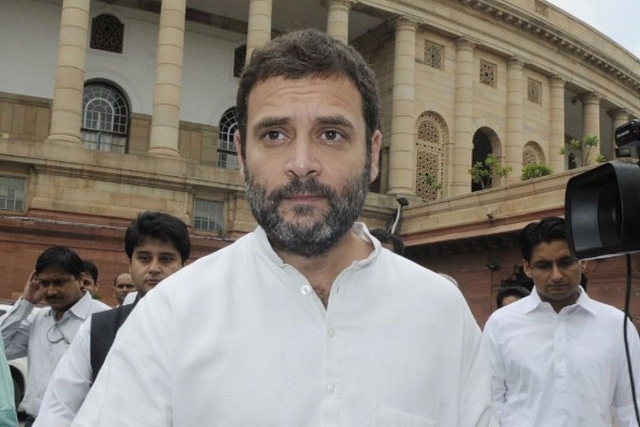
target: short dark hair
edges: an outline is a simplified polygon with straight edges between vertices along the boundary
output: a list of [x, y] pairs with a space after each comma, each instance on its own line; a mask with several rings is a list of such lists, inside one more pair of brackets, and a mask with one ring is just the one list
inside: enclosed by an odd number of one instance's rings
[[382, 243], [391, 243], [393, 246], [393, 252], [400, 255], [404, 255], [405, 246], [402, 240], [396, 235], [388, 232], [382, 229], [377, 228], [370, 231], [371, 235], [377, 239]]
[[371, 138], [375, 130], [379, 129], [379, 98], [375, 75], [360, 53], [353, 48], [316, 29], [307, 29], [289, 33], [276, 38], [253, 52], [250, 60], [243, 71], [240, 81], [237, 96], [238, 127], [241, 138], [241, 157], [245, 158], [246, 148], [248, 97], [255, 85], [270, 78], [281, 77], [289, 79], [345, 77], [355, 85], [362, 97], [363, 114], [366, 126], [366, 143], [369, 151], [371, 147]]
[[190, 240], [188, 230], [186, 225], [183, 221], [176, 217], [166, 213], [146, 211], [147, 212], [140, 213], [137, 217], [128, 227], [125, 234], [125, 251], [129, 259], [131, 259], [135, 248], [140, 245], [144, 244], [148, 239], [153, 239], [172, 244], [180, 254], [183, 263], [188, 260], [190, 253]]
[[35, 273], [37, 275], [50, 268], [61, 270], [71, 275], [75, 278], [79, 278], [83, 270], [82, 261], [76, 252], [64, 246], [52, 246], [41, 253], [36, 260]]
[[98, 269], [95, 263], [94, 263], [90, 260], [83, 259], [82, 262], [82, 271], [90, 274], [94, 281], [95, 282], [97, 282], [98, 278]]
[[547, 217], [537, 222], [533, 222], [524, 227], [520, 235], [519, 243], [523, 259], [530, 261], [534, 247], [544, 242], [549, 243], [559, 240], [567, 240], [566, 236], [565, 219], [557, 217]]
[[520, 299], [530, 295], [530, 291], [526, 288], [522, 286], [516, 285], [512, 285], [514, 286], [509, 286], [501, 287], [498, 292], [496, 297], [497, 307], [499, 308], [503, 307], [503, 302], [506, 297], [510, 296], [514, 296]]

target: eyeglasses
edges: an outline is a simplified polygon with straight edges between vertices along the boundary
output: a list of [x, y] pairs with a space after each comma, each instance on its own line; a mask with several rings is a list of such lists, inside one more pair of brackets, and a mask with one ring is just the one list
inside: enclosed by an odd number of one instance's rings
[[[52, 344], [56, 344], [60, 342], [63, 342], [68, 345], [70, 344], [70, 340], [66, 337], [59, 327], [57, 323], [54, 323], [48, 330], [46, 336], [48, 341]], [[59, 334], [59, 337], [55, 336]]]
[[122, 283], [114, 285], [116, 288], [121, 290], [124, 289], [132, 290], [136, 287], [134, 285], [129, 283], [125, 284], [126, 283]]
[[559, 271], [568, 271], [572, 269], [578, 265], [578, 260], [574, 258], [570, 257], [566, 257], [554, 262], [552, 261], [539, 261], [533, 264], [531, 268], [541, 273], [550, 273], [553, 269], [554, 264]]

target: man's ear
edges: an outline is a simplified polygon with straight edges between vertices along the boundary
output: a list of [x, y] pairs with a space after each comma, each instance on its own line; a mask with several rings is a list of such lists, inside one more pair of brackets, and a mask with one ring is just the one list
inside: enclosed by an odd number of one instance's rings
[[523, 268], [525, 273], [527, 277], [531, 278], [531, 273], [532, 273], [530, 264], [529, 263], [526, 259], [523, 259]]
[[242, 179], [245, 180], [245, 174], [244, 159], [242, 155], [241, 140], [240, 132], [237, 129], [234, 134], [234, 139], [239, 168], [239, 172]]
[[382, 140], [382, 136], [381, 131], [377, 130], [372, 134], [371, 147], [370, 183], [374, 181], [377, 177], [379, 172], [379, 167], [380, 153]]

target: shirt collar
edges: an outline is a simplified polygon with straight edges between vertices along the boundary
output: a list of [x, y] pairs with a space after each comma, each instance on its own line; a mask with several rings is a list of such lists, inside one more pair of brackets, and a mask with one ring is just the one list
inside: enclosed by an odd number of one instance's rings
[[[539, 295], [537, 289], [534, 284], [531, 294], [523, 299], [527, 300], [522, 302], [525, 313], [531, 312], [544, 304]], [[576, 305], [591, 313], [595, 313], [595, 307], [594, 301], [590, 298], [585, 290], [580, 286], [580, 294], [575, 304]]]
[[[374, 250], [367, 258], [356, 262], [360, 266], [366, 264], [376, 257], [380, 252], [382, 248], [380, 242], [371, 236], [365, 224], [360, 222], [355, 222], [350, 231], [363, 240], [372, 243]], [[281, 267], [286, 265], [273, 249], [269, 241], [265, 231], [262, 227], [258, 226], [254, 231], [254, 234], [261, 252], [277, 265]]]
[[[82, 297], [70, 308], [67, 311], [79, 318], [84, 320], [91, 315], [92, 299], [91, 294], [87, 291], [83, 291], [84, 293]], [[51, 309], [45, 314], [49, 315], [53, 315], [53, 309]]]

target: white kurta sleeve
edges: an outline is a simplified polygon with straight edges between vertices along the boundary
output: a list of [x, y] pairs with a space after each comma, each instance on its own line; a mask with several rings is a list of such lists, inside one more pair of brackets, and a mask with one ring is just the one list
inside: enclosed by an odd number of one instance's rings
[[70, 426], [91, 387], [92, 377], [92, 371], [90, 357], [91, 316], [80, 327], [74, 339], [63, 357], [58, 364], [52, 376], [43, 399], [34, 427], [43, 427], [52, 426], [61, 427]]
[[[625, 354], [621, 362], [613, 398], [613, 409], [617, 418], [617, 426], [622, 427], [638, 427], [638, 424], [634, 407], [633, 402], [628, 366]], [[627, 334], [629, 345], [629, 354], [633, 371], [633, 375], [638, 406], [640, 409], [640, 338], [636, 329], [629, 320]], [[621, 353], [625, 353], [624, 348]]]
[[120, 329], [102, 368], [82, 407], [72, 425], [76, 427], [143, 427], [148, 426], [159, 427], [172, 425], [172, 395], [171, 391], [173, 351], [172, 340], [173, 323], [170, 297], [155, 290], [141, 300]]
[[492, 382], [493, 404], [495, 415], [498, 421], [501, 419], [507, 390], [506, 385], [506, 373], [502, 357], [495, 341], [494, 330], [495, 324], [490, 321], [486, 325], [483, 334], [483, 346], [487, 356], [492, 373]]
[[35, 305], [21, 298], [13, 305], [11, 310], [3, 316], [0, 322], [0, 329], [4, 343], [5, 353], [8, 360], [27, 356], [29, 336], [31, 325], [35, 316], [32, 312]]

